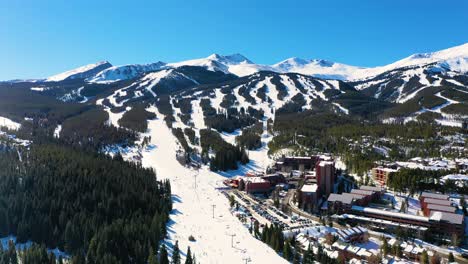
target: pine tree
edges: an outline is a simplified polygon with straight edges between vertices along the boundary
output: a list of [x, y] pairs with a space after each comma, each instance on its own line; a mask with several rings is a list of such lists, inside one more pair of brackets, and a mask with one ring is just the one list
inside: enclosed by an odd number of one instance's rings
[[18, 259], [16, 251], [15, 245], [12, 240], [9, 240], [8, 245], [8, 252], [7, 252], [9, 260], [9, 264], [16, 264], [18, 263]]
[[235, 199], [233, 195], [230, 195], [229, 198], [230, 206], [231, 208], [234, 207], [235, 203]]
[[168, 253], [164, 244], [162, 244], [160, 249], [159, 260], [159, 264], [169, 264]]
[[150, 245], [150, 247], [148, 255], [148, 264], [158, 264], [157, 258], [154, 251], [152, 247]]
[[465, 216], [468, 215], [466, 203], [465, 197], [466, 196], [462, 195], [460, 200], [460, 204], [462, 208], [463, 213]]
[[292, 255], [292, 250], [290, 245], [289, 242], [286, 242], [283, 248], [283, 258], [284, 258], [289, 261], [291, 261], [293, 256]]
[[176, 241], [173, 249], [172, 258], [172, 264], [181, 264], [180, 250], [179, 248], [178, 241]]
[[389, 247], [387, 240], [384, 237], [382, 238], [383, 242], [381, 247], [381, 251], [383, 255], [384, 256], [388, 255]]
[[428, 254], [426, 250], [424, 250], [421, 255], [420, 259], [420, 263], [423, 264], [429, 264], [429, 259]]
[[314, 258], [312, 248], [310, 244], [309, 245], [306, 251], [304, 252], [303, 257], [303, 264], [312, 264], [314, 260]]
[[242, 147], [241, 153], [241, 157], [240, 160], [242, 164], [247, 164], [249, 162], [249, 158], [247, 152], [246, 154], [246, 150]]
[[263, 227], [261, 238], [262, 242], [267, 243], [268, 235], [268, 225], [265, 225], [264, 229]]
[[188, 246], [187, 253], [187, 258], [186, 256], [185, 264], [193, 264], [193, 260], [191, 251], [190, 246]]
[[451, 263], [455, 262], [455, 260], [454, 256], [452, 252], [450, 252], [448, 256], [448, 262]]
[[405, 213], [406, 213], [407, 204], [406, 206], [406, 200], [403, 200], [401, 204], [400, 210], [400, 212]]
[[[54, 253], [50, 252], [48, 257], [49, 261], [49, 264], [56, 264], [56, 258]], [[44, 248], [45, 250], [45, 247]]]
[[297, 247], [294, 249], [293, 264], [301, 264], [301, 256], [298, 248]]

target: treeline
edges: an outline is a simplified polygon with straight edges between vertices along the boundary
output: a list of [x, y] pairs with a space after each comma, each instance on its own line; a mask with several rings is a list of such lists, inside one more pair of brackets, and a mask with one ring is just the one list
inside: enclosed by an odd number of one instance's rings
[[34, 141], [32, 142], [41, 143], [55, 141], [59, 141], [64, 144], [93, 151], [100, 151], [104, 147], [117, 144], [124, 146], [133, 144], [137, 138], [137, 133], [129, 130], [112, 126], [109, 122], [109, 114], [100, 108], [93, 108], [84, 112], [68, 118], [63, 121], [59, 138], [54, 140], [54, 132], [58, 124], [53, 122], [47, 118], [43, 119], [36, 119], [24, 121], [20, 129], [16, 131], [8, 131], [9, 134], [15, 135], [19, 138]]
[[29, 150], [23, 149], [19, 150], [23, 162], [18, 159], [19, 154], [15, 151], [0, 152], [0, 236], [15, 235], [20, 243], [30, 240], [51, 248], [57, 247], [79, 259], [87, 259], [87, 263], [146, 263], [150, 246], [157, 249], [160, 240], [166, 235], [166, 223], [172, 206], [170, 183], [157, 181], [154, 170], [143, 168], [139, 165], [127, 163], [119, 158], [113, 159], [104, 155], [54, 144], [35, 144]]
[[261, 139], [261, 135], [263, 131], [262, 124], [261, 122], [258, 122], [253, 126], [242, 130], [242, 134], [241, 135], [236, 137], [236, 143], [241, 146], [249, 150], [259, 149], [262, 145]]
[[303, 110], [303, 106], [305, 106], [306, 102], [303, 95], [300, 93], [299, 93], [294, 96], [288, 101], [280, 108], [275, 112], [278, 114], [291, 113], [295, 113], [300, 112]]
[[415, 169], [403, 168], [392, 174], [388, 177], [387, 183], [388, 187], [401, 192], [408, 191], [412, 194], [423, 191], [427, 190], [431, 190], [446, 193], [455, 192], [463, 194], [468, 194], [468, 186], [460, 186], [456, 185], [454, 181], [448, 180], [443, 183], [440, 181], [441, 177], [451, 173], [450, 171], [442, 170], [429, 170]]
[[155, 103], [160, 113], [164, 115], [164, 120], [169, 128], [172, 128], [172, 124], [175, 120], [173, 113], [173, 107], [172, 109], [171, 99], [169, 95], [159, 95]]
[[375, 145], [385, 147], [389, 149], [387, 158], [391, 160], [405, 160], [414, 156], [426, 157], [440, 156], [443, 145], [447, 143], [443, 136], [450, 135], [461, 132], [461, 128], [447, 127], [425, 122], [412, 122], [405, 124], [385, 124], [367, 121], [351, 116], [339, 115], [325, 111], [310, 110], [297, 113], [277, 113], [272, 132], [276, 135], [269, 144], [270, 154], [280, 149], [289, 148], [299, 153], [311, 151], [324, 152], [329, 152], [346, 157], [346, 165], [355, 172], [362, 173], [370, 169], [374, 161], [384, 158], [372, 147]]
[[272, 225], [270, 226], [266, 225], [263, 229], [261, 235], [261, 241], [267, 244], [273, 249], [278, 252], [282, 252], [285, 243], [285, 239], [284, 237], [282, 228], [276, 225]]
[[385, 158], [385, 157], [381, 155], [376, 153], [372, 149], [367, 149], [363, 150], [355, 147], [349, 147], [349, 149], [341, 151], [343, 158], [343, 160], [347, 166], [347, 170], [352, 173], [355, 173], [359, 175], [364, 175], [374, 166], [376, 162]]
[[280, 149], [287, 148], [292, 148], [299, 145], [311, 149], [315, 149], [326, 152], [331, 152], [337, 149], [337, 141], [326, 131], [335, 126], [339, 126], [355, 122], [351, 118], [327, 112], [320, 112], [309, 110], [297, 113], [285, 113], [276, 115], [273, 130], [275, 132], [275, 136], [269, 144], [269, 150], [273, 153]]
[[181, 98], [177, 99], [173, 99], [173, 106], [180, 109], [180, 113], [178, 115], [183, 123], [186, 125], [191, 125], [192, 123], [191, 117], [192, 109], [192, 98]]
[[300, 264], [312, 264], [316, 262], [326, 264], [334, 264], [343, 263], [345, 259], [343, 257], [336, 259], [329, 257], [323, 249], [321, 245], [318, 245], [316, 254], [310, 245], [306, 250], [302, 250], [301, 246], [294, 236], [290, 238], [285, 238], [283, 234], [283, 230], [279, 226], [273, 225], [266, 225], [258, 238], [263, 242], [269, 245], [272, 249], [281, 254], [283, 258], [284, 258], [290, 262]]
[[[205, 161], [210, 161], [210, 169], [213, 171], [220, 171], [233, 170], [238, 168], [238, 162], [245, 164], [249, 163], [249, 159], [245, 149], [239, 146], [234, 146], [224, 141], [218, 133], [209, 129], [201, 129], [200, 132], [200, 142], [202, 149], [202, 159]], [[209, 154], [212, 150], [215, 154], [214, 158], [210, 158]]]
[[231, 133], [240, 128], [252, 125], [256, 122], [256, 119], [252, 117], [246, 112], [243, 107], [240, 111], [235, 108], [230, 108], [222, 110], [217, 110], [212, 107], [209, 99], [201, 99], [200, 104], [203, 111], [206, 126], [213, 128], [220, 132], [224, 132]]
[[16, 264], [20, 263], [29, 264], [63, 264], [64, 262], [63, 257], [56, 257], [52, 252], [48, 253], [44, 245], [40, 246], [36, 244], [33, 244], [28, 248], [19, 252], [21, 254], [18, 254], [13, 241], [10, 240], [8, 244], [8, 249], [5, 251], [3, 251], [3, 247], [0, 247], [0, 264]]
[[120, 126], [127, 128], [134, 131], [141, 132], [146, 132], [148, 125], [148, 120], [156, 118], [155, 114], [147, 111], [144, 104], [139, 104], [134, 106], [133, 106], [131, 110], [125, 112], [122, 117], [118, 122]]
[[[11, 239], [8, 244], [7, 251], [0, 247], [0, 264], [18, 264], [22, 263], [27, 264], [64, 264], [62, 263], [78, 264], [95, 263], [95, 260], [91, 259], [91, 256], [84, 257], [81, 255], [76, 255], [70, 258], [64, 259], [60, 254], [58, 258], [53, 252], [49, 252], [44, 245], [39, 245], [33, 242], [29, 247], [20, 249], [15, 248], [15, 245]], [[174, 244], [171, 258], [170, 259], [165, 245], [163, 243], [158, 250], [154, 250], [150, 247], [147, 261], [140, 262], [147, 264], [167, 264], [171, 263], [176, 264], [182, 264], [181, 256], [181, 252], [178, 245], [178, 241]], [[195, 254], [193, 254], [189, 245], [185, 254], [186, 258], [184, 264], [196, 264], [197, 262]], [[107, 258], [101, 263], [107, 263], [112, 264], [121, 262], [115, 259]]]
[[182, 128], [172, 128], [172, 132], [173, 134], [178, 140], [185, 152], [187, 152], [187, 153], [191, 151], [191, 149], [184, 135], [184, 130], [183, 132]]
[[2, 115], [18, 122], [22, 122], [26, 116], [28, 118], [41, 119], [54, 124], [59, 123], [69, 117], [73, 116], [90, 109], [92, 106], [76, 103], [65, 103], [54, 98], [55, 97], [46, 96], [39, 92], [35, 92], [30, 90], [31, 87], [37, 86], [37, 83], [0, 83], [0, 111]]
[[[136, 132], [125, 130], [127, 129], [117, 128], [109, 124], [109, 114], [103, 110], [97, 108], [85, 112], [79, 115], [67, 119], [62, 125], [62, 130], [60, 134], [60, 139], [68, 144], [83, 147], [88, 147], [94, 150], [99, 150], [106, 146], [116, 144], [125, 145], [129, 145], [133, 144], [137, 137]], [[38, 132], [43, 129], [40, 127], [32, 133]]]
[[184, 132], [185, 134], [188, 138], [190, 142], [190, 143], [194, 145], [198, 143], [197, 141], [196, 134], [194, 130], [195, 129], [189, 128], [184, 128]]

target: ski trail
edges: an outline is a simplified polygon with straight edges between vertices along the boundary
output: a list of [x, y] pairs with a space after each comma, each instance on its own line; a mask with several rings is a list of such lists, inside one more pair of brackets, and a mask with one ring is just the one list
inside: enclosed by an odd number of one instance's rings
[[[157, 113], [158, 119], [150, 120], [148, 124], [151, 137], [151, 146], [143, 154], [142, 164], [146, 167], [152, 167], [156, 170], [158, 179], [170, 179], [173, 195], [174, 207], [168, 227], [168, 236], [167, 243], [170, 247], [178, 239], [180, 249], [185, 253], [189, 245], [200, 263], [244, 263], [246, 258], [250, 258], [250, 263], [288, 263], [265, 244], [253, 237], [237, 218], [230, 213], [228, 201], [224, 195], [215, 188], [222, 185], [221, 181], [225, 178], [202, 167], [199, 172], [180, 165], [175, 157], [178, 146], [176, 141], [170, 130], [163, 121], [163, 116], [153, 106], [152, 110]], [[196, 238], [196, 242], [191, 242], [187, 239], [192, 235]], [[231, 247], [231, 237], [234, 233], [234, 247]], [[214, 206], [214, 219], [213, 216], [213, 204]]]

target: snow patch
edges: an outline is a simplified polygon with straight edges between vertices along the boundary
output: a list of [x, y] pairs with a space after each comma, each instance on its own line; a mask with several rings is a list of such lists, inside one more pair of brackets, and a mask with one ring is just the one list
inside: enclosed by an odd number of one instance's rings
[[22, 125], [18, 123], [13, 121], [10, 119], [3, 117], [0, 116], [0, 127], [6, 127], [11, 130], [18, 130], [21, 126]]

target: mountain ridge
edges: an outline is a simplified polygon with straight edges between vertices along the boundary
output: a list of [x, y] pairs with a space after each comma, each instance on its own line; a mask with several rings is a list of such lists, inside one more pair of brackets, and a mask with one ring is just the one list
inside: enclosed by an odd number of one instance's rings
[[[142, 74], [153, 71], [169, 68], [176, 68], [184, 66], [201, 66], [213, 71], [222, 71], [226, 73], [231, 73], [241, 77], [262, 71], [273, 71], [281, 73], [293, 72], [325, 79], [333, 79], [351, 81], [369, 79], [385, 72], [399, 68], [417, 65], [426, 65], [431, 63], [435, 63], [453, 71], [464, 73], [468, 71], [468, 43], [441, 50], [432, 52], [414, 54], [386, 65], [374, 67], [362, 67], [321, 59], [305, 59], [296, 57], [292, 57], [271, 65], [259, 64], [254, 63], [246, 57], [238, 53], [227, 55], [212, 54], [204, 58], [193, 59], [176, 62], [168, 63], [160, 61], [148, 64], [130, 64], [118, 66], [112, 66], [108, 61], [87, 65], [52, 76], [46, 79], [46, 81], [58, 81], [73, 78], [80, 78], [86, 75], [89, 82], [110, 82], [134, 78]], [[89, 72], [102, 64], [107, 65], [97, 73]]]

